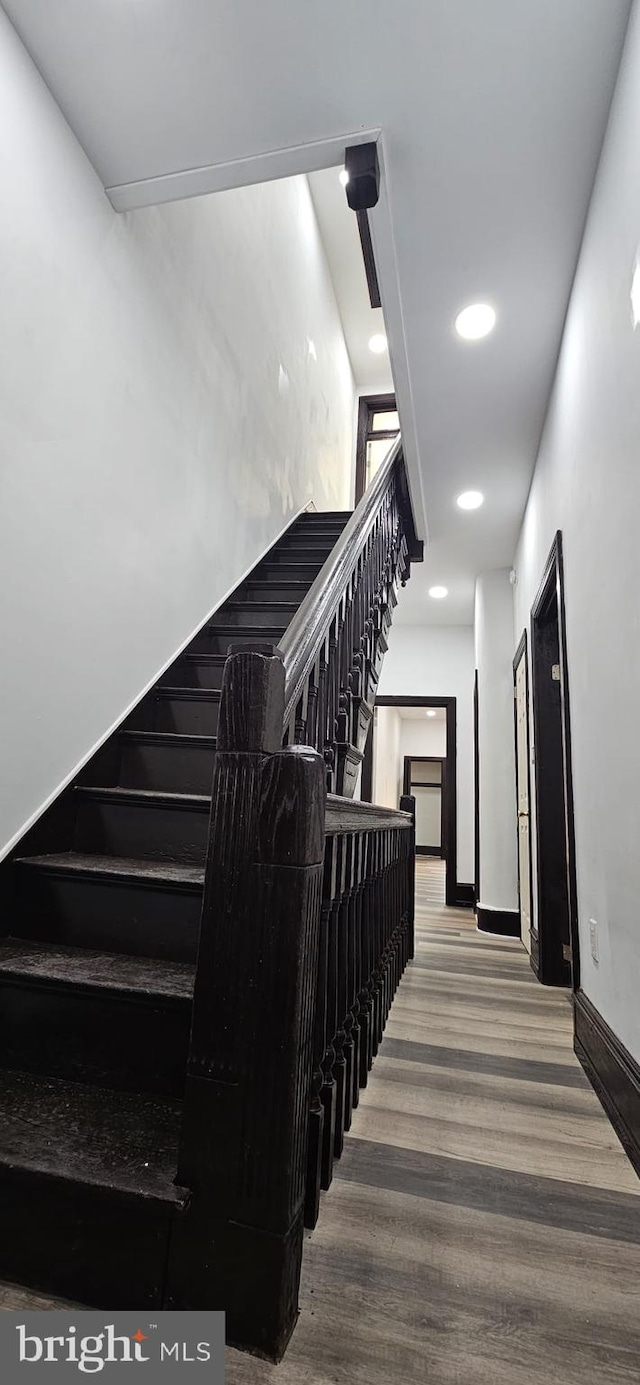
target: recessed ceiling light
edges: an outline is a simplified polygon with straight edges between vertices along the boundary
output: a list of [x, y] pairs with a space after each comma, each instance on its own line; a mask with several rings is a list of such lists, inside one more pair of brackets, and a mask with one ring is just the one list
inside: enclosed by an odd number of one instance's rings
[[455, 320], [455, 326], [459, 335], [467, 340], [478, 340], [489, 334], [495, 325], [496, 319], [496, 312], [490, 305], [483, 303], [476, 303], [468, 306], [459, 313]]
[[478, 508], [483, 504], [484, 498], [482, 492], [471, 490], [461, 493], [457, 498], [457, 503], [458, 507], [464, 510], [474, 510]]
[[448, 594], [448, 589], [443, 586], [437, 585], [430, 588], [428, 593], [431, 598], [436, 599], [444, 599]]
[[339, 174], [339, 180], [343, 187], [345, 187], [349, 181], [349, 174], [344, 167]]
[[374, 334], [369, 340], [369, 349], [375, 354], [382, 354], [387, 348], [387, 337], [383, 334]]
[[427, 716], [431, 718], [435, 718], [436, 716], [436, 711], [434, 710], [428, 710], [427, 712]]

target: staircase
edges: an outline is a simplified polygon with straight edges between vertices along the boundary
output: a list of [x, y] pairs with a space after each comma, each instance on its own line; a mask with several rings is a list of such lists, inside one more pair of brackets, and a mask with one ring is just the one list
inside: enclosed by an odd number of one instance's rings
[[[226, 1307], [232, 1340], [279, 1357], [295, 1321], [307, 1145], [312, 1155], [305, 1203], [316, 1221], [320, 1182], [326, 1187], [408, 950], [407, 816], [351, 806], [349, 817], [325, 792], [351, 793], [371, 710], [396, 576], [409, 566], [397, 516], [392, 545], [378, 561], [364, 524], [376, 497], [370, 496], [360, 521], [345, 513], [305, 513], [296, 520], [0, 866], [0, 1277], [104, 1308]], [[346, 861], [336, 843], [352, 842], [350, 900], [384, 880], [389, 909], [363, 941], [342, 986], [339, 955], [317, 950], [325, 836], [325, 915], [338, 917], [345, 886], [326, 861]], [[257, 855], [250, 838], [266, 776], [277, 771]], [[268, 1128], [273, 1121], [292, 1142], [269, 1174]], [[338, 580], [342, 594], [314, 629], [308, 612]], [[251, 1162], [252, 1201], [233, 1206], [241, 1160]], [[359, 1029], [358, 1014], [370, 1020], [345, 1084], [347, 1041]], [[376, 499], [381, 514], [399, 485], [397, 458]], [[273, 1091], [263, 1139], [249, 1129], [271, 1083]], [[358, 600], [364, 629], [345, 662]], [[344, 529], [350, 534], [355, 561], [345, 579]], [[349, 1012], [331, 1017], [331, 983]], [[248, 934], [255, 919], [268, 930], [259, 946]], [[286, 707], [282, 655], [291, 648]], [[287, 985], [277, 1001], [267, 986], [279, 984], [285, 968]], [[269, 1050], [282, 1013], [289, 1027]], [[312, 1066], [318, 1075], [310, 1112], [308, 1091]], [[377, 553], [387, 529], [376, 520]], [[301, 986], [305, 1002], [288, 1002]], [[298, 843], [303, 823], [316, 824]], [[279, 959], [270, 970], [271, 942]]]
[[[159, 1304], [167, 1224], [185, 1205], [188, 1193], [174, 1185], [185, 1078], [222, 676], [228, 648], [277, 645], [343, 530], [350, 514], [304, 513], [296, 521], [92, 759], [75, 782], [28, 835], [3, 870], [0, 957], [0, 1276], [50, 1289], [54, 1266], [57, 1293], [109, 1306], [117, 1258], [118, 1307]], [[130, 1237], [127, 1257], [122, 1257], [118, 1225], [125, 1215]]]

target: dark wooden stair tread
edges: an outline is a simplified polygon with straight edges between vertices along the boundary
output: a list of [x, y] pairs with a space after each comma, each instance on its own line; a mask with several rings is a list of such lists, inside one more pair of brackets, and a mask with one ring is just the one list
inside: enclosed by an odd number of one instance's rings
[[175, 1185], [181, 1109], [180, 1101], [51, 1079], [42, 1079], [16, 1071], [0, 1071], [0, 1169], [20, 1170], [129, 1193], [182, 1206], [187, 1200], [187, 1192]]
[[74, 872], [152, 884], [158, 886], [176, 886], [202, 888], [204, 881], [204, 871], [201, 867], [159, 860], [74, 852], [61, 852], [17, 858], [16, 864], [51, 872]]
[[221, 698], [221, 690], [193, 687], [186, 685], [163, 684], [157, 684], [148, 696], [166, 699], [173, 698], [215, 703], [219, 703]]
[[108, 801], [118, 801], [179, 808], [209, 810], [211, 802], [211, 795], [154, 789], [148, 789], [123, 786], [75, 785], [73, 794], [94, 799], [102, 798]]
[[[282, 615], [286, 616], [295, 614], [297, 607], [295, 601], [263, 600], [252, 604], [259, 605], [262, 610], [266, 610], [276, 615]], [[225, 603], [216, 614], [216, 619], [222, 615], [227, 613], [244, 612], [246, 603], [239, 601], [230, 601]], [[210, 623], [215, 625], [215, 620]]]
[[159, 746], [168, 745], [182, 745], [188, 748], [205, 748], [215, 750], [217, 741], [215, 736], [158, 731], [152, 731], [132, 729], [118, 731], [118, 736]]
[[130, 996], [190, 1000], [193, 994], [195, 968], [192, 964], [71, 947], [9, 937], [0, 941], [0, 979], [5, 978], [60, 983], [119, 992]]

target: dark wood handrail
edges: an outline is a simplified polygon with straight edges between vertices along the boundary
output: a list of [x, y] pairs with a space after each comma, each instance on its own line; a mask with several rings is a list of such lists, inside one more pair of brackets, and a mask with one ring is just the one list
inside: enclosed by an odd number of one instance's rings
[[[401, 437], [399, 437], [354, 511], [341, 536], [319, 573], [279, 644], [285, 667], [285, 726], [293, 714], [319, 650], [373, 528], [384, 496], [394, 471], [402, 474], [402, 492], [408, 501]], [[409, 556], [422, 558], [422, 546], [415, 538], [415, 530], [409, 501], [410, 527], [415, 549]]]
[[328, 793], [326, 804], [325, 831], [326, 836], [344, 835], [356, 832], [383, 831], [392, 829], [411, 830], [414, 820], [409, 813], [342, 797]]

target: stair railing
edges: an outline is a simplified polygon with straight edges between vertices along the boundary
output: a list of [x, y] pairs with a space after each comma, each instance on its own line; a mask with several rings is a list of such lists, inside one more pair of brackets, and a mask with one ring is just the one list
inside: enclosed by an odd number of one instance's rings
[[386, 648], [398, 581], [404, 585], [409, 576], [411, 560], [422, 560], [422, 544], [416, 538], [400, 437], [394, 444], [279, 644], [285, 666], [285, 742], [310, 744], [322, 753], [327, 769], [329, 790], [348, 797], [353, 794], [368, 732], [380, 667]]
[[277, 649], [267, 646], [230, 652], [224, 669], [212, 790], [212, 804], [177, 1181], [191, 1191], [189, 1205], [174, 1224], [164, 1300], [169, 1308], [225, 1308], [229, 1341], [278, 1360], [296, 1323], [304, 1224], [316, 1225], [321, 1187], [326, 1187], [380, 1040], [393, 993], [413, 946], [414, 811], [409, 798], [398, 812], [352, 801], [398, 583], [407, 580], [411, 558], [420, 558], [399, 442], [389, 453]]

